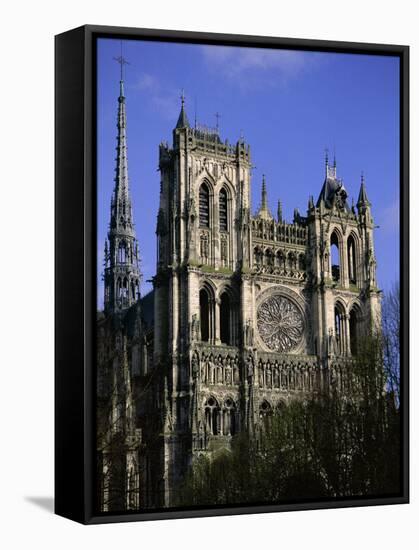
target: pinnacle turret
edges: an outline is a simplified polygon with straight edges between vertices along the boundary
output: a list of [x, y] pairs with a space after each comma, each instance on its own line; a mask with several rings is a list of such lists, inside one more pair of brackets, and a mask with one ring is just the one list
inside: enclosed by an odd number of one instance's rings
[[180, 97], [181, 99], [181, 109], [178, 120], [176, 125], [176, 129], [183, 128], [188, 128], [190, 127], [184, 104], [185, 104], [185, 97], [183, 91]]
[[371, 206], [367, 195], [364, 176], [365, 175], [361, 174], [361, 183], [357, 204], [358, 209], [360, 208], [367, 207]]
[[282, 204], [280, 200], [278, 200], [277, 213], [277, 221], [281, 223], [283, 220], [282, 208]]
[[257, 216], [262, 218], [265, 219], [273, 219], [273, 217], [270, 211], [268, 205], [267, 192], [265, 176], [264, 174], [262, 177], [262, 184], [261, 201], [261, 205], [257, 214]]

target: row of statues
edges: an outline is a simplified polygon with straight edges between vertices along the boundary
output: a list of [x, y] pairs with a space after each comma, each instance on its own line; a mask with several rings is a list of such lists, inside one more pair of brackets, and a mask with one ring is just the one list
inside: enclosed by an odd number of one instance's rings
[[[253, 385], [256, 380], [260, 388], [272, 388], [290, 390], [310, 390], [315, 387], [318, 374], [318, 369], [316, 364], [308, 362], [272, 362], [259, 360], [256, 368], [253, 354], [249, 353], [245, 361], [243, 374], [248, 384]], [[201, 358], [194, 352], [191, 362], [192, 377], [195, 381], [199, 380], [202, 384], [213, 385], [237, 385], [241, 382], [239, 357], [227, 355], [226, 357], [203, 354]]]

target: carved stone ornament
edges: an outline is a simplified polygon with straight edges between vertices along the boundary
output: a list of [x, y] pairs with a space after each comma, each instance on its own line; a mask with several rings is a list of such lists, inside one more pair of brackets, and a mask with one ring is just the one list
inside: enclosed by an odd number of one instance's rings
[[257, 312], [257, 325], [260, 336], [265, 345], [272, 351], [281, 352], [288, 352], [298, 347], [302, 339], [304, 332], [304, 321], [301, 313], [297, 306], [289, 299], [281, 295], [275, 295], [268, 298], [259, 305]]

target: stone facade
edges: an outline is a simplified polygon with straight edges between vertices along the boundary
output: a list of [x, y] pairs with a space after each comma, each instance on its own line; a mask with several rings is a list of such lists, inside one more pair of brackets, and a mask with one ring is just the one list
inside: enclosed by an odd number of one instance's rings
[[[159, 148], [160, 202], [157, 217], [157, 263], [153, 294], [125, 306], [114, 302], [101, 323], [110, 323], [109, 318], [137, 319], [137, 333], [124, 321], [121, 334], [126, 346], [131, 381], [127, 399], [134, 404], [136, 415], [133, 429], [139, 431], [138, 472], [139, 506], [152, 507], [170, 506], [176, 503], [176, 490], [195, 456], [229, 446], [233, 436], [243, 429], [253, 434], [273, 413], [293, 400], [328, 386], [356, 351], [358, 339], [363, 332], [376, 329], [380, 322], [379, 292], [377, 286], [371, 209], [363, 178], [356, 207], [347, 204], [347, 193], [336, 172], [336, 163], [326, 159], [324, 183], [317, 202], [310, 196], [305, 217], [295, 210], [292, 224], [283, 220], [281, 203], [275, 219], [268, 207], [266, 182], [263, 176], [261, 205], [253, 216], [250, 202], [252, 165], [250, 146], [241, 139], [234, 145], [221, 141], [218, 129], [189, 126], [183, 99], [171, 146], [164, 142]], [[113, 275], [105, 281], [105, 297], [121, 265], [112, 267], [112, 260], [106, 270]], [[154, 311], [146, 323], [142, 310], [144, 300], [154, 304]], [[139, 280], [139, 273], [129, 265], [128, 280]], [[117, 237], [110, 233], [110, 250], [115, 247], [111, 240]]]

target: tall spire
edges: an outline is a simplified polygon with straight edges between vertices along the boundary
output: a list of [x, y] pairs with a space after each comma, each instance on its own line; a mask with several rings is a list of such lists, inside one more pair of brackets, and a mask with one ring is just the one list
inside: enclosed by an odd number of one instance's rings
[[109, 249], [106, 242], [107, 256], [105, 260], [105, 310], [109, 312], [128, 308], [139, 299], [139, 285], [140, 279], [138, 249], [132, 211], [132, 205], [129, 187], [127, 149], [126, 120], [126, 99], [124, 93], [123, 66], [129, 63], [123, 58], [122, 51], [120, 56], [114, 59], [121, 65], [119, 95], [118, 99], [116, 163], [113, 194], [111, 201], [111, 212], [108, 236]]
[[178, 120], [176, 126], [177, 130], [179, 128], [185, 128], [190, 126], [189, 124], [188, 117], [187, 117], [184, 105], [185, 103], [185, 98], [184, 91], [183, 89], [180, 97], [181, 101], [181, 109]]

